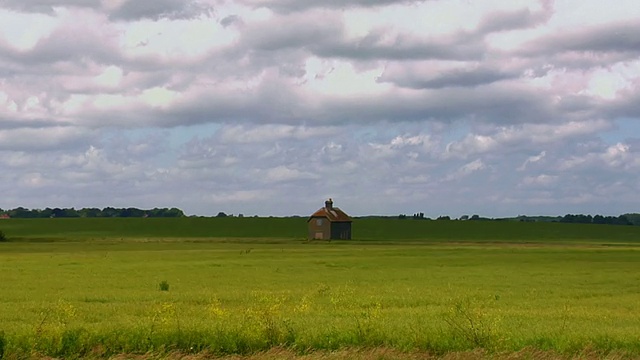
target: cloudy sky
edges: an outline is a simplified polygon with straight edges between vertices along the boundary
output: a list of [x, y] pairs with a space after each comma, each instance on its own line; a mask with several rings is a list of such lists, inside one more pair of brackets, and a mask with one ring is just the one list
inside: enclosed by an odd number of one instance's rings
[[0, 0], [0, 208], [91, 207], [179, 207], [189, 214], [306, 215], [318, 209], [328, 197], [351, 215], [425, 212], [426, 216], [476, 214], [491, 216], [581, 213], [617, 214], [640, 211], [640, 7], [635, 0], [481, 0]]

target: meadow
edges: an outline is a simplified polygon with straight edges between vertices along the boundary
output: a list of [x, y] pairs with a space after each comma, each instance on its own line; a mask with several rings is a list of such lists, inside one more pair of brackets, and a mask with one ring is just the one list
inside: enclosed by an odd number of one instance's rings
[[[544, 223], [431, 221], [380, 219], [356, 219], [353, 241], [307, 242], [305, 218], [183, 218], [179, 219], [3, 219], [0, 228], [11, 241], [0, 244], [0, 359], [48, 357], [71, 358], [107, 358], [122, 354], [144, 354], [161, 357], [168, 354], [248, 355], [280, 348], [286, 355], [339, 354], [346, 349], [389, 349], [390, 353], [375, 353], [360, 358], [396, 358], [417, 354], [446, 357], [451, 354], [477, 354], [481, 357], [496, 357], [524, 353], [523, 358], [534, 357], [539, 351], [559, 357], [640, 358], [640, 227]], [[357, 357], [349, 352], [344, 358]], [[270, 357], [284, 357], [283, 352]]]

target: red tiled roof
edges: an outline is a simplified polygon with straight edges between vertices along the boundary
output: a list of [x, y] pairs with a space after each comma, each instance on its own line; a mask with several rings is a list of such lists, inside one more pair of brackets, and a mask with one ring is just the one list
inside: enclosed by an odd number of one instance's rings
[[319, 217], [323, 217], [327, 218], [330, 222], [352, 222], [352, 219], [345, 213], [340, 209], [336, 207], [331, 207], [330, 209], [326, 207], [322, 207], [310, 216], [308, 221], [314, 218]]

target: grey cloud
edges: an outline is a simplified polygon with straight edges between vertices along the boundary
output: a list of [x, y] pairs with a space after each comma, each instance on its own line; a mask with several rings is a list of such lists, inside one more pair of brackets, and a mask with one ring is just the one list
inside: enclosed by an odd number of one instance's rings
[[436, 92], [421, 92], [414, 96], [399, 96], [392, 93], [370, 98], [355, 100], [342, 100], [328, 101], [322, 108], [330, 109], [326, 116], [336, 122], [345, 121], [365, 122], [381, 121], [385, 120], [394, 122], [405, 121], [416, 121], [439, 120], [449, 122], [471, 118], [477, 121], [495, 124], [506, 124], [547, 121], [557, 119], [558, 115], [545, 95], [526, 90], [495, 86], [481, 89], [463, 88], [446, 88]]
[[50, 14], [53, 13], [53, 8], [60, 6], [82, 7], [89, 8], [101, 8], [101, 0], [4, 0], [0, 3], [0, 7], [6, 7], [15, 10], [25, 12], [33, 12]]
[[423, 38], [400, 34], [391, 43], [387, 37], [389, 29], [377, 28], [370, 31], [366, 36], [356, 39], [345, 39], [342, 21], [334, 13], [320, 10], [304, 12], [304, 15], [296, 14], [277, 15], [271, 20], [243, 28], [241, 44], [252, 50], [256, 49], [273, 51], [294, 48], [310, 52], [320, 57], [332, 57], [353, 59], [361, 61], [372, 60], [448, 59], [465, 60], [482, 58], [485, 50], [482, 37], [478, 34], [463, 31], [436, 38]]
[[279, 12], [291, 12], [302, 11], [314, 8], [334, 8], [343, 9], [355, 7], [373, 7], [397, 4], [405, 4], [407, 5], [420, 3], [426, 0], [245, 0], [244, 2], [252, 5], [271, 8]]
[[559, 69], [565, 68], [570, 69], [582, 69], [587, 70], [599, 67], [603, 64], [614, 64], [620, 62], [627, 61], [633, 58], [632, 54], [625, 52], [609, 52], [605, 53], [601, 52], [597, 53], [592, 51], [582, 51], [571, 50], [567, 51], [562, 51], [551, 53], [542, 53], [534, 55], [528, 54], [531, 60], [541, 63], [546, 62], [550, 63], [552, 68]]
[[5, 47], [0, 47], [0, 57], [13, 62], [18, 62], [22, 66], [29, 64], [54, 64], [59, 61], [67, 61], [78, 62], [83, 58], [93, 59], [100, 63], [109, 63], [118, 62], [119, 58], [119, 52], [110, 42], [117, 34], [108, 32], [100, 33], [101, 29], [96, 29], [95, 32], [87, 29], [78, 29], [71, 26], [57, 29], [49, 36], [40, 40], [33, 49], [24, 51], [14, 50], [10, 50]]
[[436, 76], [426, 79], [422, 79], [420, 75], [405, 73], [399, 75], [381, 76], [379, 81], [384, 82], [392, 82], [402, 87], [417, 89], [438, 89], [448, 87], [472, 87], [489, 84], [503, 80], [520, 77], [520, 73], [513, 71], [510, 72], [491, 68], [471, 68], [465, 69], [457, 69], [442, 73], [440, 73]]
[[242, 23], [242, 19], [239, 16], [235, 15], [230, 15], [220, 20], [220, 24], [224, 27], [227, 27], [237, 23]]
[[354, 123], [364, 124], [388, 121], [394, 123], [424, 121], [443, 121], [449, 123], [462, 119], [472, 118], [476, 121], [497, 124], [559, 121], [563, 115], [552, 106], [549, 96], [531, 91], [496, 84], [488, 85], [481, 89], [467, 88], [445, 88], [438, 91], [417, 91], [411, 95], [390, 92], [373, 96], [348, 98], [337, 98], [329, 96], [308, 99], [297, 93], [295, 85], [270, 77], [255, 89], [230, 92], [224, 89], [212, 88], [193, 95], [191, 100], [185, 101], [163, 110], [139, 108], [120, 111], [117, 118], [110, 112], [87, 112], [83, 121], [100, 127], [106, 124], [132, 127], [149, 126], [169, 127], [207, 123], [308, 124], [314, 126]]
[[[241, 44], [251, 50], [255, 49], [273, 51], [291, 48], [298, 48], [303, 49], [314, 46], [316, 44], [330, 42], [334, 39], [342, 37], [342, 23], [335, 19], [327, 16], [327, 14], [319, 13], [308, 15], [304, 17], [294, 16], [289, 15], [285, 16], [277, 16], [273, 19], [267, 22], [263, 22], [243, 29]], [[310, 23], [309, 18], [314, 18], [315, 20]]]
[[212, 8], [193, 0], [128, 0], [117, 9], [110, 14], [110, 18], [117, 20], [136, 20], [145, 18], [157, 20], [161, 18], [178, 19], [187, 19], [196, 17], [203, 14], [211, 14]]
[[636, 57], [640, 52], [640, 37], [636, 34], [640, 34], [640, 22], [626, 22], [596, 26], [589, 28], [553, 34], [543, 38], [532, 41], [523, 45], [521, 53], [525, 55], [529, 55], [541, 53], [548, 54], [555, 54], [559, 52], [577, 51], [580, 52], [597, 52], [608, 53], [613, 52], [626, 53], [630, 56]]
[[92, 139], [94, 135], [91, 130], [73, 127], [57, 126], [39, 128], [18, 128], [14, 129], [0, 130], [0, 151], [37, 151], [64, 150], [74, 149], [85, 146]]
[[0, 116], [0, 131], [4, 130], [23, 129], [43, 129], [63, 126], [64, 127], [71, 126], [72, 124], [68, 122], [64, 121], [55, 121], [51, 119], [27, 119], [4, 117]]
[[244, 122], [262, 124], [266, 123], [287, 124], [306, 124], [310, 118], [309, 125], [338, 125], [348, 123], [378, 123], [386, 121], [394, 123], [424, 121], [444, 121], [449, 123], [462, 119], [472, 118], [476, 121], [498, 124], [507, 124], [558, 120], [559, 115], [554, 108], [548, 105], [548, 99], [538, 94], [506, 88], [488, 88], [481, 90], [466, 89], [444, 90], [440, 93], [421, 94], [411, 97], [388, 94], [350, 99], [322, 98], [315, 99], [315, 105], [310, 104], [285, 86], [280, 88], [275, 84], [271, 84], [252, 94], [247, 94], [239, 99], [235, 94], [200, 100], [196, 103], [186, 104], [169, 112], [148, 114], [150, 121], [160, 121], [166, 126], [212, 122], [225, 123]]
[[455, 34], [451, 36], [434, 39], [424, 39], [414, 38], [404, 35], [400, 35], [391, 43], [383, 41], [385, 29], [377, 29], [361, 39], [351, 40], [339, 39], [312, 46], [311, 51], [315, 54], [322, 57], [337, 57], [358, 60], [400, 60], [433, 59], [468, 60], [480, 59], [485, 50], [481, 41], [464, 33]]
[[640, 116], [640, 92], [637, 90], [628, 90], [620, 93], [618, 97], [611, 101], [607, 101], [598, 108], [604, 116], [615, 117], [625, 117], [638, 119]]
[[532, 12], [528, 9], [523, 9], [515, 11], [490, 13], [478, 24], [477, 32], [482, 33], [486, 33], [527, 28], [537, 25], [548, 20], [552, 14], [551, 6], [547, 4], [544, 9], [538, 12]]

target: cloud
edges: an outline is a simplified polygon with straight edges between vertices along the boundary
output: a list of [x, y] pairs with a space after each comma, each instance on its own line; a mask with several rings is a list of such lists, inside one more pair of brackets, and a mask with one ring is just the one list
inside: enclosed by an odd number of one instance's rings
[[534, 12], [527, 8], [523, 8], [510, 11], [501, 11], [490, 13], [483, 18], [478, 26], [477, 31], [484, 34], [494, 32], [506, 31], [510, 30], [528, 28], [538, 25], [547, 21], [551, 18], [553, 10], [550, 1], [543, 1], [543, 9]]
[[449, 87], [461, 87], [465, 88], [491, 84], [499, 81], [517, 78], [521, 76], [519, 72], [511, 70], [511, 71], [488, 67], [466, 62], [442, 63], [425, 62], [412, 65], [402, 64], [393, 65], [385, 69], [385, 73], [377, 80], [381, 82], [392, 82], [402, 87], [417, 89], [439, 89]]
[[548, 187], [556, 182], [558, 178], [558, 176], [543, 174], [535, 176], [528, 176], [523, 179], [522, 183], [524, 186], [537, 187]]
[[543, 37], [525, 44], [522, 51], [526, 54], [531, 54], [542, 53], [547, 54], [572, 51], [583, 52], [607, 53], [612, 52], [626, 53], [627, 58], [637, 57], [640, 47], [640, 40], [635, 35], [640, 29], [640, 22], [636, 21], [628, 22], [593, 26], [576, 30], [576, 29], [551, 36]]
[[640, 168], [640, 160], [638, 160], [636, 153], [631, 151], [631, 147], [628, 144], [619, 143], [609, 146], [604, 149], [598, 149], [584, 154], [571, 156], [559, 164], [558, 168], [563, 171], [572, 171], [579, 172], [592, 171], [596, 169], [600, 169], [607, 172], [622, 172], [632, 171]]
[[0, 129], [0, 151], [4, 150], [19, 151], [42, 151], [75, 148], [85, 145], [95, 136], [91, 132], [81, 128], [59, 126], [61, 127], [30, 128], [17, 128], [4, 130]]
[[[462, 139], [447, 144], [446, 153], [448, 157], [455, 157], [466, 158], [489, 152], [500, 152], [509, 149], [532, 149], [555, 144], [561, 144], [565, 141], [573, 139], [582, 139], [594, 135], [603, 130], [611, 128], [611, 124], [602, 120], [580, 122], [572, 122], [560, 124], [528, 124], [505, 127], [495, 129], [493, 134], [469, 134]], [[529, 162], [539, 161], [534, 157], [527, 160]]]
[[278, 141], [294, 140], [304, 140], [321, 136], [330, 136], [338, 133], [340, 130], [334, 127], [312, 127], [314, 128], [286, 125], [281, 125], [269, 124], [250, 127], [239, 125], [233, 125], [222, 128], [219, 133], [220, 140], [226, 143], [249, 143], [268, 142], [270, 143]]
[[405, 60], [428, 59], [471, 60], [481, 58], [483, 49], [480, 43], [464, 34], [436, 38], [426, 38], [404, 34], [388, 35], [385, 29], [381, 28], [370, 32], [362, 38], [346, 39], [318, 45], [312, 48], [313, 53], [321, 57], [335, 57], [359, 60]]
[[264, 176], [267, 181], [278, 182], [296, 181], [301, 180], [306, 180], [318, 178], [318, 176], [312, 174], [312, 173], [300, 171], [296, 169], [292, 169], [285, 166], [277, 166], [277, 167], [266, 170]]
[[377, 7], [386, 5], [401, 4], [416, 4], [425, 0], [348, 0], [344, 1], [338, 0], [322, 0], [318, 1], [308, 0], [244, 0], [244, 2], [248, 4], [270, 8], [280, 12], [290, 12], [301, 11], [314, 8], [339, 8], [343, 9], [347, 8], [370, 7]]
[[[518, 213], [621, 212], [634, 210], [638, 200], [638, 147], [634, 125], [640, 117], [638, 42], [639, 8], [632, 3], [549, 1], [334, 1], [247, 0], [227, 1], [20, 1], [8, 0], [0, 4], [0, 146], [0, 171], [8, 175], [0, 189], [7, 195], [0, 206], [179, 206], [189, 213], [306, 214], [326, 197], [334, 197], [349, 213], [404, 213], [510, 215]], [[289, 205], [274, 210], [271, 204], [283, 200]]]
[[546, 151], [542, 151], [537, 155], [528, 157], [526, 161], [522, 163], [522, 165], [516, 170], [520, 171], [524, 171], [527, 167], [528, 164], [537, 163], [544, 159], [546, 155]]
[[[242, 33], [241, 44], [251, 49], [257, 50], [270, 51], [283, 50], [292, 48], [297, 49], [304, 47], [312, 47], [316, 44], [320, 44], [335, 41], [336, 38], [342, 37], [342, 23], [329, 13], [321, 11], [308, 13], [304, 16], [288, 15], [276, 15], [266, 20], [244, 25]], [[316, 21], [310, 23], [309, 19], [315, 19]]]
[[183, 0], [127, 0], [110, 14], [110, 17], [115, 20], [125, 20], [129, 21], [133, 20], [146, 19], [158, 20], [162, 18], [175, 19], [189, 19], [197, 17], [203, 14], [209, 14], [213, 8], [192, 0], [187, 1]]
[[51, 14], [54, 13], [54, 7], [76, 7], [99, 8], [102, 2], [101, 0], [31, 0], [27, 1], [17, 0], [4, 0], [1, 5], [10, 9], [22, 12], [31, 12]]

